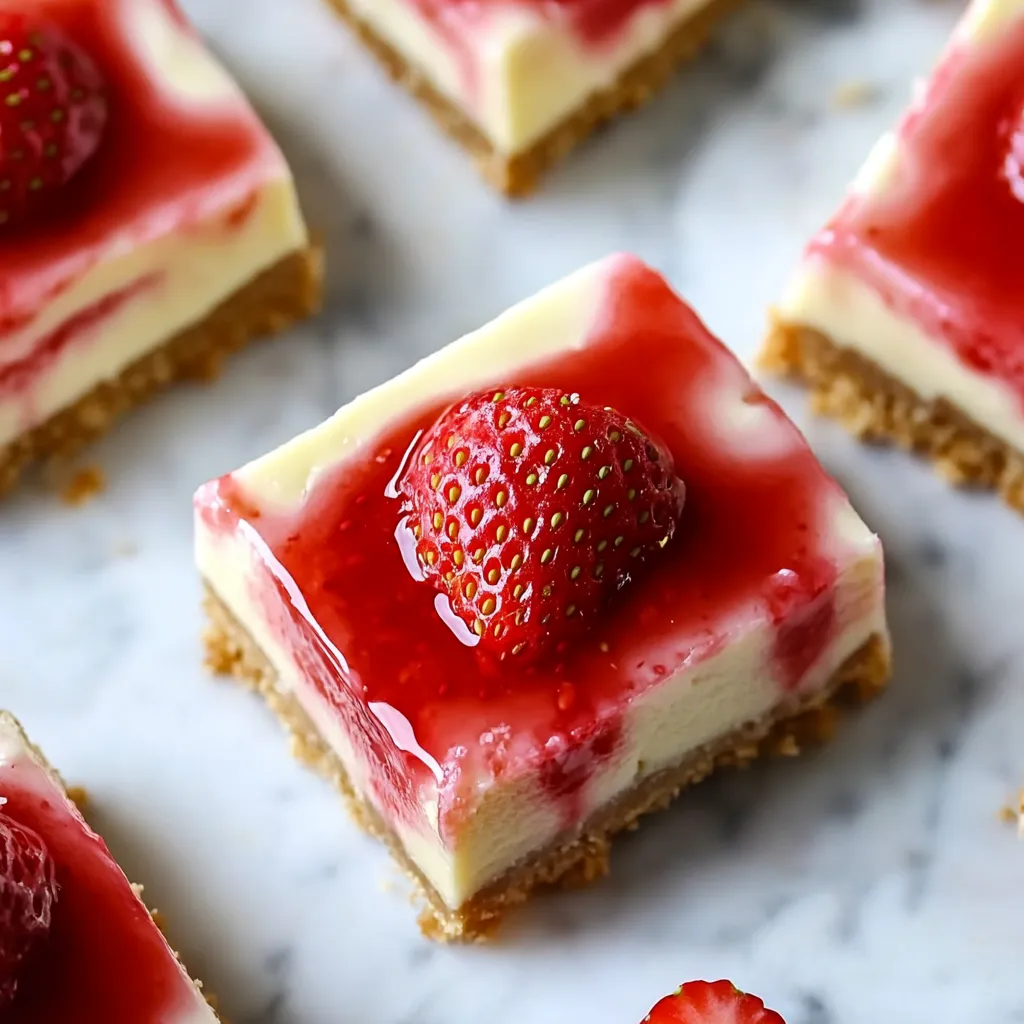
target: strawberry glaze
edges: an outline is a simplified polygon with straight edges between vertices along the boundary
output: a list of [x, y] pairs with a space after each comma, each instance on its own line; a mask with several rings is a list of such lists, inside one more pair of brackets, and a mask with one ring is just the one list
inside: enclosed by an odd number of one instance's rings
[[[107, 82], [111, 114], [98, 152], [64, 191], [58, 208], [46, 219], [0, 235], [0, 369], [4, 364], [4, 332], [29, 326], [41, 308], [95, 265], [111, 247], [142, 243], [174, 230], [182, 231], [228, 204], [242, 210], [268, 165], [277, 166], [276, 149], [253, 112], [242, 99], [204, 103], [176, 99], [145, 59], [132, 33], [145, 10], [152, 7], [172, 30], [192, 37], [174, 0], [31, 0], [17, 5], [60, 27], [90, 53]], [[46, 345], [40, 348], [38, 373], [33, 375], [23, 363], [18, 375], [26, 388], [51, 363]]]
[[411, 0], [412, 4], [429, 20], [450, 34], [458, 31], [459, 26], [477, 24], [492, 11], [503, 6], [531, 9], [547, 20], [568, 23], [584, 43], [593, 46], [611, 42], [636, 12], [645, 7], [666, 6], [670, 0], [485, 0], [481, 3], [477, 0]]
[[988, 40], [955, 45], [936, 72], [923, 99], [910, 113], [899, 129], [900, 163], [894, 182], [877, 195], [852, 196], [829, 227], [812, 243], [811, 250], [859, 275], [899, 315], [918, 322], [925, 333], [949, 346], [965, 366], [1003, 381], [1024, 401], [1024, 261], [1020, 258], [1024, 230], [1024, 16]]
[[[595, 628], [560, 660], [522, 669], [509, 660], [497, 667], [460, 642], [437, 614], [434, 588], [411, 578], [395, 540], [402, 508], [389, 487], [414, 439], [449, 403], [441, 400], [387, 426], [371, 449], [320, 475], [300, 510], [286, 515], [263, 509], [229, 475], [199, 494], [199, 509], [211, 530], [231, 530], [239, 521], [271, 570], [257, 575], [258, 598], [273, 629], [362, 748], [378, 803], [394, 815], [417, 814], [417, 787], [433, 775], [439, 785], [442, 836], [453, 834], [479, 779], [534, 771], [567, 824], [579, 818], [585, 784], [622, 749], [625, 710], [637, 696], [676, 672], [722, 651], [739, 622], [772, 621], [778, 628], [772, 670], [782, 691], [794, 690], [836, 634], [835, 563], [827, 532], [829, 511], [842, 496], [790, 423], [659, 276], [632, 259], [621, 259], [607, 283], [607, 297], [586, 345], [492, 384], [563, 388], [637, 419], [669, 446], [689, 496], [675, 537], [640, 580], [625, 588]], [[771, 450], [746, 456], [723, 441], [721, 415], [745, 403], [765, 416], [756, 440], [771, 436]], [[722, 409], [707, 407], [716, 396], [726, 403]]]
[[33, 829], [44, 839], [55, 862], [59, 889], [50, 933], [33, 954], [19, 980], [18, 993], [3, 1018], [5, 1024], [172, 1024], [175, 1013], [185, 1014], [198, 1000], [167, 944], [106, 847], [56, 789], [39, 766], [27, 757], [4, 764], [0, 773], [0, 795], [6, 799], [4, 811], [16, 821]]

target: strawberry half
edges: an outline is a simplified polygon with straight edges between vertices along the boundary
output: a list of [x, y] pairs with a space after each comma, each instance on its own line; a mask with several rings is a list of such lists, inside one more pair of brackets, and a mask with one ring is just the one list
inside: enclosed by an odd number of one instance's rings
[[0, 1009], [15, 996], [21, 965], [49, 932], [57, 893], [54, 862], [42, 838], [34, 831], [16, 822], [0, 811]]
[[507, 388], [474, 394], [445, 412], [421, 440], [402, 482], [420, 573], [448, 597], [452, 609], [468, 630], [463, 639], [501, 658], [514, 656], [525, 662], [568, 642], [590, 626], [613, 594], [627, 584], [672, 538], [683, 507], [685, 487], [675, 473], [671, 455], [638, 426], [612, 409], [584, 404], [579, 396], [553, 388]]
[[56, 27], [35, 22], [26, 15], [0, 11], [0, 230], [21, 223], [44, 212], [57, 193], [70, 181], [97, 150], [107, 121], [108, 107], [102, 76], [90, 56]]
[[728, 981], [707, 982], [696, 981], [685, 984], [673, 994], [660, 1001], [644, 1019], [643, 1024], [785, 1024], [783, 1018], [775, 1012], [765, 1008], [762, 999], [743, 993]]

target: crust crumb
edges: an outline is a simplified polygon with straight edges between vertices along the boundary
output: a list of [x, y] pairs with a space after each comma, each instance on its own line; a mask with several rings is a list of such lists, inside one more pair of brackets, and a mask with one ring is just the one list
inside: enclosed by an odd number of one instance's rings
[[791, 733], [787, 733], [778, 740], [773, 746], [771, 753], [777, 757], [793, 757], [798, 756], [801, 752], [800, 746], [795, 736]]
[[81, 507], [102, 493], [106, 487], [106, 477], [102, 469], [95, 465], [89, 465], [76, 469], [61, 486], [59, 494], [61, 502], [71, 507]]
[[84, 814], [88, 807], [89, 803], [88, 793], [85, 788], [78, 786], [66, 787], [66, 794], [69, 800], [76, 806], [80, 813]]
[[832, 106], [838, 110], [849, 110], [865, 107], [876, 101], [880, 93], [879, 86], [864, 80], [849, 80], [842, 83], [837, 87], [832, 96]]

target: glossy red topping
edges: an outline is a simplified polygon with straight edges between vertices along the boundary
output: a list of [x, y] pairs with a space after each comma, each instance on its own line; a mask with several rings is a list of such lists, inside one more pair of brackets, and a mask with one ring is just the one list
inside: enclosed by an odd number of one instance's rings
[[99, 148], [108, 113], [103, 79], [89, 53], [54, 26], [26, 15], [0, 11], [0, 229], [19, 224], [52, 209], [53, 195], [74, 177]]
[[24, 963], [49, 934], [53, 907], [57, 897], [54, 862], [43, 839], [33, 830], [18, 823], [0, 810], [0, 1009], [8, 1005], [15, 996]]
[[742, 992], [729, 981], [707, 982], [697, 981], [685, 984], [673, 994], [660, 1001], [644, 1019], [643, 1024], [785, 1024], [783, 1018], [773, 1011], [766, 1009], [761, 999]]
[[550, 388], [506, 388], [476, 393], [445, 412], [426, 433], [413, 455], [400, 487], [410, 506], [404, 522], [412, 536], [398, 541], [405, 550], [415, 549], [412, 576], [426, 579], [449, 598], [455, 617], [442, 613], [462, 642], [496, 657], [514, 656], [525, 662], [556, 646], [564, 653], [566, 643], [593, 626], [607, 603], [672, 539], [682, 508], [685, 489], [674, 473], [671, 454], [628, 419], [613, 410], [585, 404], [578, 394]]
[[[419, 432], [430, 428], [453, 396], [396, 419], [366, 451], [319, 475], [301, 509], [285, 514], [262, 508], [229, 476], [199, 500], [212, 528], [230, 529], [232, 512], [262, 537], [272, 564], [258, 594], [270, 622], [316, 689], [362, 745], [378, 803], [396, 817], [419, 815], [417, 787], [424, 781], [439, 784], [441, 829], [446, 835], [476, 798], [481, 780], [535, 772], [561, 816], [572, 822], [584, 806], [582, 796], [596, 769], [621, 754], [627, 712], [638, 697], [673, 673], [719, 652], [750, 624], [776, 621], [780, 655], [767, 667], [783, 689], [797, 686], [837, 633], [834, 594], [836, 570], [829, 518], [841, 496], [795, 429], [659, 276], [631, 258], [609, 262], [587, 344], [517, 372], [517, 388], [558, 388], [635, 417], [666, 446], [688, 491], [677, 534], [638, 582], [622, 591], [610, 612], [563, 656], [528, 666], [510, 657], [489, 673], [437, 615], [433, 590], [411, 577], [394, 538], [401, 502], [393, 485]], [[794, 642], [781, 642], [790, 626]]]
[[854, 196], [811, 248], [857, 272], [898, 314], [917, 321], [928, 335], [945, 342], [965, 365], [1003, 380], [1024, 399], [1024, 260], [1020, 257], [1024, 229], [1024, 17], [1018, 17], [985, 41], [956, 43], [932, 79], [925, 96], [905, 120], [899, 131], [900, 159], [893, 180], [880, 195]]
[[0, 767], [0, 793], [6, 801], [3, 812], [9, 820], [41, 837], [49, 852], [59, 896], [52, 908], [50, 931], [23, 966], [14, 999], [3, 1018], [4, 1024], [173, 1024], [177, 1017], [199, 1001], [168, 945], [103, 843], [90, 829], [35, 763], [26, 757]]

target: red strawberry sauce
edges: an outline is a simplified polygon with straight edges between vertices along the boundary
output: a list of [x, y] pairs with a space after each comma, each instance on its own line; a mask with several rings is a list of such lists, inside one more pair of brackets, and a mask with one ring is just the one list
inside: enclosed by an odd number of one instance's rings
[[833, 223], [812, 243], [812, 250], [855, 271], [898, 314], [918, 322], [929, 336], [945, 342], [964, 365], [1005, 382], [1024, 400], [1024, 261], [1020, 252], [1024, 235], [1024, 16], [986, 41], [954, 48], [937, 71], [922, 102], [914, 107], [900, 128], [901, 164], [894, 182], [882, 195], [850, 198]]
[[188, 1009], [193, 994], [167, 945], [100, 838], [69, 807], [35, 763], [27, 759], [5, 764], [0, 772], [0, 795], [6, 799], [4, 811], [14, 820], [35, 830], [45, 841], [54, 860], [59, 890], [50, 932], [24, 967], [13, 1004], [0, 1014], [5, 1024], [173, 1024], [173, 1014]]
[[[604, 305], [586, 346], [492, 383], [561, 388], [632, 417], [668, 445], [687, 488], [687, 502], [675, 537], [640, 579], [622, 591], [601, 622], [560, 661], [524, 669], [506, 661], [496, 668], [460, 642], [435, 611], [436, 592], [429, 584], [412, 580], [394, 540], [401, 504], [386, 492], [413, 440], [448, 404], [440, 402], [392, 422], [364, 455], [324, 473], [299, 511], [285, 515], [262, 512], [229, 476], [200, 493], [199, 507], [214, 530], [231, 529], [235, 515], [244, 518], [273, 554], [276, 576], [266, 573], [261, 597], [276, 630], [302, 663], [317, 689], [363, 740], [364, 754], [377, 769], [373, 782], [379, 802], [399, 814], [415, 805], [413, 790], [432, 771], [440, 782], [442, 830], [453, 823], [479, 772], [496, 776], [537, 767], [545, 788], [568, 822], [578, 815], [583, 785], [621, 749], [625, 712], [634, 698], [678, 670], [721, 651], [733, 615], [749, 621], [761, 611], [779, 626], [774, 670], [781, 690], [794, 688], [836, 634], [834, 552], [825, 534], [827, 511], [841, 495], [793, 427], [662, 279], [637, 261], [625, 257], [612, 264]], [[762, 448], [755, 454], [724, 444], [722, 416], [744, 400], [763, 416], [745, 440]]]
[[468, 22], [486, 17], [488, 12], [503, 6], [534, 9], [542, 15], [551, 18], [558, 17], [568, 22], [585, 43], [596, 45], [612, 40], [633, 15], [643, 7], [667, 5], [668, 0], [486, 0], [482, 3], [477, 0], [410, 0], [424, 16], [438, 25], [446, 28], [459, 23], [460, 19]]
[[[46, 219], [0, 234], [0, 374], [4, 371], [12, 333], [29, 326], [42, 307], [93, 266], [116, 239], [145, 240], [210, 216], [210, 202], [221, 197], [237, 206], [251, 197], [258, 174], [272, 144], [253, 113], [242, 103], [230, 102], [212, 107], [176, 99], [161, 88], [131, 32], [133, 10], [137, 15], [151, 8], [166, 17], [170, 10], [177, 31], [186, 32], [173, 0], [27, 0], [14, 5], [60, 27], [93, 56], [107, 83], [111, 114], [98, 152], [64, 190], [58, 208]], [[52, 363], [51, 344], [39, 345], [35, 373], [30, 356], [18, 351], [18, 380], [28, 390]], [[64, 345], [97, 336], [71, 323], [62, 328]], [[101, 305], [88, 315], [88, 327], [94, 327]]]

